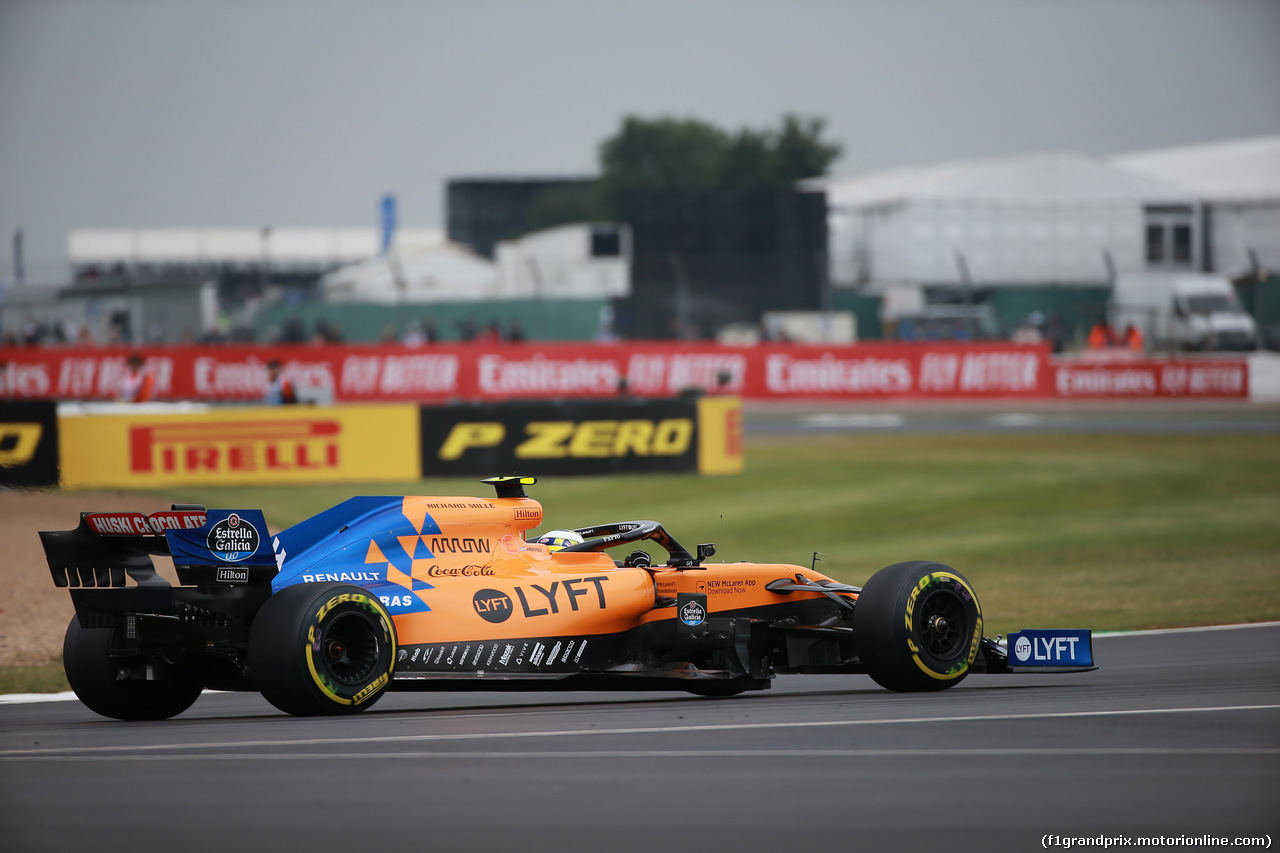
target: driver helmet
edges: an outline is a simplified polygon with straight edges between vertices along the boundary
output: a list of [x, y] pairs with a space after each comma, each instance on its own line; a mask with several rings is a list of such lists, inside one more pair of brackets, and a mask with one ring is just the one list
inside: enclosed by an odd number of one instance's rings
[[551, 553], [569, 546], [584, 543], [584, 539], [581, 535], [571, 530], [557, 529], [549, 532], [538, 537], [534, 542], [546, 545]]

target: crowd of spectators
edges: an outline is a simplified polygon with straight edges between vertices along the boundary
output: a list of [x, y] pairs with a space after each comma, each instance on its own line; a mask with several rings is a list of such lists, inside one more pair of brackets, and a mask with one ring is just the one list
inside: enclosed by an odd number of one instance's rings
[[1141, 331], [1135, 324], [1129, 324], [1123, 333], [1119, 333], [1112, 325], [1103, 321], [1098, 321], [1090, 330], [1087, 341], [1088, 349], [1093, 352], [1106, 351], [1124, 351], [1139, 355], [1145, 351], [1145, 342]]

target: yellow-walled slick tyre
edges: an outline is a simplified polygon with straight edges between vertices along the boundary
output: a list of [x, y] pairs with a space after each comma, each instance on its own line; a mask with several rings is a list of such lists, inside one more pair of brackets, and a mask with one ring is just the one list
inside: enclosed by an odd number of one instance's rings
[[379, 600], [366, 590], [343, 583], [293, 585], [270, 596], [253, 621], [249, 645], [249, 670], [255, 686], [272, 705], [289, 714], [307, 716], [357, 713], [374, 704], [383, 694], [391, 680], [396, 654], [396, 637], [392, 619]]
[[954, 686], [967, 676], [979, 652], [982, 636], [982, 615], [979, 601], [970, 584], [954, 568], [927, 560], [893, 564], [875, 573], [861, 589], [854, 616], [855, 649], [867, 673], [882, 687], [901, 692], [940, 690]]
[[202, 686], [160, 661], [121, 655], [121, 630], [116, 628], [82, 628], [78, 617], [73, 615], [64, 639], [64, 667], [68, 681], [78, 698], [91, 710], [100, 715], [121, 720], [162, 720], [178, 715], [189, 708], [201, 694]]

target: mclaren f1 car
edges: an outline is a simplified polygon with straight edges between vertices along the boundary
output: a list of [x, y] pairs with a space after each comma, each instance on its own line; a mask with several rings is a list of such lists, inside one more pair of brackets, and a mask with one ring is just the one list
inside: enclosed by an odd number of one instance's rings
[[[973, 587], [956, 569], [930, 561], [901, 562], [876, 572], [860, 589], [799, 565], [710, 562], [714, 545], [683, 546], [659, 522], [639, 520], [577, 528], [568, 547], [555, 548], [526, 535], [543, 523], [542, 506], [525, 493], [532, 477], [494, 477], [495, 497], [355, 497], [273, 536], [259, 510], [217, 510], [180, 505], [160, 514], [85, 512], [75, 530], [40, 533], [55, 584], [69, 588], [76, 612], [63, 643], [66, 675], [77, 696], [95, 713], [125, 720], [170, 718], [191, 707], [203, 689], [259, 691], [276, 708], [295, 715], [347, 714], [369, 708], [388, 690], [665, 689], [718, 698], [767, 688], [779, 673], [864, 673], [891, 691], [936, 691], [954, 686], [973, 672], [1080, 671], [1094, 668], [1089, 630], [1022, 631], [1002, 643], [983, 636], [983, 611]], [[156, 573], [151, 555], [171, 555], [179, 584], [175, 587]], [[607, 550], [645, 542], [659, 557], [637, 547], [615, 561]]]

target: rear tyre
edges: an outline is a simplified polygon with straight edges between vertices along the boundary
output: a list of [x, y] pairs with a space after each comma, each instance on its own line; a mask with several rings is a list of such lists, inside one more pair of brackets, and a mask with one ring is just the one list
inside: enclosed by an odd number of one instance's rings
[[854, 635], [856, 651], [867, 673], [881, 686], [899, 692], [932, 691], [952, 687], [967, 676], [978, 654], [982, 636], [982, 616], [979, 601], [970, 584], [955, 570], [942, 564], [924, 560], [894, 564], [875, 573], [861, 590], [854, 615]]
[[349, 714], [367, 709], [382, 696], [390, 682], [396, 655], [396, 638], [392, 619], [379, 600], [366, 590], [350, 585], [330, 583], [294, 585], [272, 595], [256, 616], [250, 631], [249, 666], [254, 685], [273, 706], [287, 713], [302, 716]]
[[64, 639], [63, 658], [67, 679], [78, 698], [91, 710], [100, 715], [121, 720], [155, 720], [168, 719], [188, 709], [200, 695], [203, 686], [178, 672], [163, 661], [152, 661], [112, 655], [122, 649], [121, 632], [116, 628], [83, 628], [77, 617], [72, 617]]

